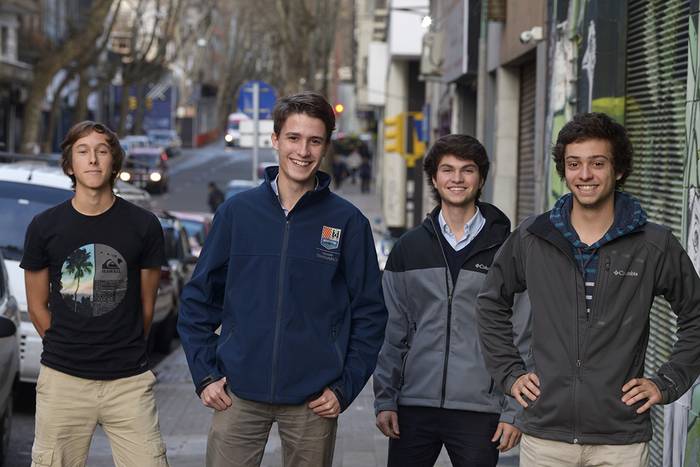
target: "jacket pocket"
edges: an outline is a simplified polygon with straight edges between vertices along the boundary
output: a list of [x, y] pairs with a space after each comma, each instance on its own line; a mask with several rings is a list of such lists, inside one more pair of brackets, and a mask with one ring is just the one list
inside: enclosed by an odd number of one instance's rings
[[228, 342], [231, 339], [235, 326], [231, 325], [225, 334], [223, 338], [220, 335], [219, 340], [219, 342], [217, 342], [217, 352], [219, 352]]
[[402, 357], [399, 385], [399, 390], [404, 384], [408, 358], [417, 328], [416, 322], [409, 322], [409, 331], [407, 336], [403, 343], [408, 348]]
[[44, 449], [40, 447], [34, 446], [32, 448], [31, 457], [33, 465], [44, 466], [51, 466], [53, 463], [53, 459], [54, 449]]

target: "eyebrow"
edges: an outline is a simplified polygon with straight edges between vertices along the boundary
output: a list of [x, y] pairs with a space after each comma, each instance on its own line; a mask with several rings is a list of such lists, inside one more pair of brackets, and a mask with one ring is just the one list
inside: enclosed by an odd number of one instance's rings
[[[593, 159], [594, 158], [598, 158], [609, 159], [612, 157], [607, 155], [601, 154], [595, 154], [597, 155], [592, 155], [587, 158], [589, 158]], [[566, 154], [565, 159], [581, 159], [582, 157], [583, 156], [573, 155], [567, 155]]]

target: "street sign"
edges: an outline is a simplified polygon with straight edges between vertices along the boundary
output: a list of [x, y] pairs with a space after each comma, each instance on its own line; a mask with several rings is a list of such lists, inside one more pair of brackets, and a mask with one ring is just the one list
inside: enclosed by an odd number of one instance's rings
[[244, 113], [254, 119], [254, 86], [257, 82], [259, 89], [259, 119], [271, 119], [274, 106], [276, 102], [276, 93], [274, 88], [270, 85], [262, 81], [257, 81], [253, 80], [245, 83], [240, 88], [237, 104], [239, 111]]

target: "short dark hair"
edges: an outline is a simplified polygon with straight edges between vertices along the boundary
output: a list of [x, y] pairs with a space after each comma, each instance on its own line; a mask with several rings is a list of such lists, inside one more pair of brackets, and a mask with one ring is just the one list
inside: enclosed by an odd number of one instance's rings
[[578, 114], [561, 129], [558, 135], [556, 143], [551, 152], [559, 175], [563, 180], [565, 176], [565, 150], [567, 145], [593, 139], [599, 139], [608, 141], [612, 147], [613, 165], [616, 174], [621, 174], [620, 178], [616, 183], [617, 188], [621, 187], [632, 171], [633, 148], [625, 127], [603, 113], [594, 112]]
[[[462, 160], [472, 160], [478, 167], [481, 180], [485, 182], [489, 171], [490, 163], [484, 146], [475, 138], [471, 136], [462, 134], [450, 134], [437, 139], [425, 156], [423, 166], [429, 186], [431, 187], [434, 199], [440, 204], [441, 198], [432, 181], [435, 177], [442, 158], [447, 155], [452, 155]], [[477, 201], [481, 194], [481, 188], [477, 192]]]
[[332, 133], [335, 129], [335, 114], [333, 109], [326, 99], [320, 94], [312, 91], [306, 91], [296, 94], [287, 96], [279, 100], [275, 106], [273, 111], [274, 129], [274, 134], [279, 135], [284, 124], [289, 116], [293, 114], [304, 114], [322, 120], [326, 129], [326, 144], [330, 143]]
[[69, 172], [72, 168], [72, 149], [76, 141], [94, 132], [105, 135], [109, 146], [112, 157], [112, 169], [110, 179], [111, 186], [114, 186], [116, 178], [121, 169], [124, 158], [124, 152], [122, 147], [116, 134], [104, 124], [91, 121], [82, 121], [70, 128], [63, 141], [60, 147], [62, 152], [61, 159], [61, 166], [65, 174], [69, 176], [75, 188], [75, 176]]

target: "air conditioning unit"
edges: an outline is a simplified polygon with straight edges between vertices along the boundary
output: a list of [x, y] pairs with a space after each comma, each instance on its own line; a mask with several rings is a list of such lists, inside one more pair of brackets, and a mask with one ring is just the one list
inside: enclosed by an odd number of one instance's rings
[[423, 37], [420, 65], [420, 74], [422, 78], [439, 77], [442, 75], [443, 53], [443, 45], [444, 33], [441, 31], [434, 31], [430, 32], [426, 32]]

